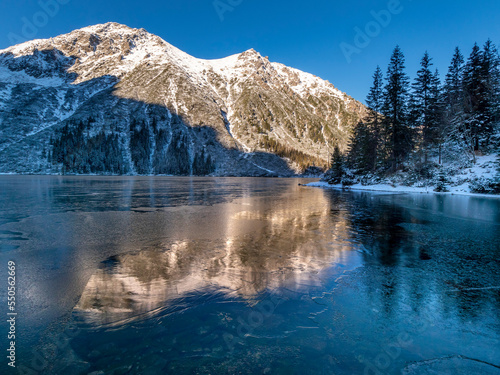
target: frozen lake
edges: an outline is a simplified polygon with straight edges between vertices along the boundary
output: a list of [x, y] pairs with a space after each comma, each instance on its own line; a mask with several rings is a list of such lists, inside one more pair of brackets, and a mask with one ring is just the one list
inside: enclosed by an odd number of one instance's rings
[[[17, 262], [17, 364], [23, 372], [54, 374], [361, 374], [500, 373], [500, 302], [500, 199], [426, 194], [397, 194], [333, 191], [297, 185], [310, 180], [241, 178], [103, 177], [0, 176], [0, 264], [3, 283], [0, 294], [3, 311], [7, 311], [7, 262]], [[8, 328], [3, 318], [0, 328], [6, 335]], [[2, 362], [0, 373], [8, 372], [7, 364]]]

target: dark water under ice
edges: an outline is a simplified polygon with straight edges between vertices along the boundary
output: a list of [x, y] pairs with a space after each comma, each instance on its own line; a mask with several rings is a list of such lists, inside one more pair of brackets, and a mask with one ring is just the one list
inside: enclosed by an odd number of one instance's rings
[[[500, 373], [500, 323], [500, 199], [458, 196], [330, 191], [299, 186], [305, 180], [248, 178], [76, 177], [1, 176], [0, 181], [0, 275], [6, 275], [8, 260], [16, 261], [18, 294], [17, 349], [18, 368], [25, 373], [71, 374], [357, 374]], [[2, 306], [6, 307], [6, 287], [0, 291]], [[0, 371], [9, 371], [4, 359]], [[8, 332], [3, 318], [0, 329]]]

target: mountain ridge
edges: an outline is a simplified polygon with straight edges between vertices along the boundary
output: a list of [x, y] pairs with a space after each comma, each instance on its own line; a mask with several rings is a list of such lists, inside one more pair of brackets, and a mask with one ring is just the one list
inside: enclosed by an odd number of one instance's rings
[[[271, 61], [252, 49], [220, 59], [206, 60], [193, 57], [143, 29], [134, 29], [115, 22], [85, 27], [50, 39], [38, 39], [0, 50], [0, 160], [0, 172], [33, 172], [32, 166], [24, 169], [17, 152], [8, 152], [30, 143], [25, 138], [42, 133], [48, 133], [39, 139], [43, 144], [37, 155], [27, 147], [22, 148], [35, 159], [51, 152], [53, 145], [48, 143], [69, 119], [77, 123], [95, 116], [92, 127], [110, 134], [110, 122], [116, 122], [123, 154], [130, 153], [127, 131], [133, 118], [149, 127], [151, 138], [150, 151], [155, 150], [151, 124], [155, 116], [159, 128], [168, 130], [168, 137], [164, 138], [166, 149], [158, 149], [159, 154], [166, 151], [175, 132], [193, 133], [181, 127], [174, 131], [173, 120], [187, 127], [214, 129], [217, 150], [208, 150], [206, 154], [212, 156], [214, 167], [210, 175], [240, 174], [229, 167], [231, 158], [252, 159], [255, 153], [270, 154], [265, 159], [277, 154], [285, 160], [286, 169], [279, 159], [258, 164], [258, 174], [270, 169], [265, 165], [280, 164], [278, 175], [296, 173], [313, 164], [326, 166], [332, 146], [338, 144], [345, 149], [352, 127], [365, 113], [364, 106], [319, 77]], [[189, 135], [186, 145], [191, 163], [206, 145]], [[61, 168], [60, 162], [39, 160], [39, 173], [50, 173]], [[29, 100], [20, 99], [23, 110], [16, 107], [16, 93], [24, 91]], [[114, 112], [112, 117], [101, 103], [107, 103]], [[129, 108], [117, 109], [118, 103], [127, 108], [126, 101], [133, 101]], [[24, 109], [31, 107], [36, 111], [26, 116]], [[160, 174], [150, 165], [148, 174]], [[256, 174], [244, 167], [241, 174]], [[137, 105], [141, 106], [146, 114], [138, 114]], [[134, 173], [130, 164], [126, 173]]]

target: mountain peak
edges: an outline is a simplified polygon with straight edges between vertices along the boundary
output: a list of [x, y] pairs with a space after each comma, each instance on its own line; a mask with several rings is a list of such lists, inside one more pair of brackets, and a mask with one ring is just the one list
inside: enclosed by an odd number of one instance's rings
[[134, 28], [128, 26], [128, 25], [117, 23], [119, 22], [109, 21], [111, 22], [107, 22], [99, 24], [90, 25], [86, 27], [81, 28], [80, 30], [89, 29], [108, 29], [112, 28], [119, 29], [125, 29], [134, 30]]
[[71, 33], [78, 32], [86, 32], [100, 34], [116, 33], [131, 34], [137, 34], [141, 33], [145, 34], [149, 34], [145, 29], [141, 28], [139, 29], [130, 27], [126, 25], [115, 22], [107, 22], [105, 23], [92, 25], [75, 30]]
[[251, 48], [239, 54], [242, 56], [251, 57], [255, 57], [260, 58], [262, 57], [260, 53], [255, 50], [254, 48]]

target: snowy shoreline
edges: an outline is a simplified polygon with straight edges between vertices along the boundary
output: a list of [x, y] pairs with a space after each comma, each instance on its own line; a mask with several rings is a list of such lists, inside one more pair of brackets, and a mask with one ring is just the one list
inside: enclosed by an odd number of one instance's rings
[[392, 185], [385, 184], [369, 185], [355, 184], [351, 186], [343, 186], [340, 184], [331, 185], [326, 182], [318, 181], [305, 184], [302, 186], [314, 187], [318, 187], [327, 189], [344, 190], [366, 191], [373, 192], [387, 192], [395, 194], [402, 193], [427, 194], [446, 195], [459, 195], [476, 197], [500, 199], [500, 195], [471, 193], [470, 191], [466, 191], [467, 187], [463, 185], [453, 187], [449, 187], [450, 191], [448, 192], [435, 192], [432, 187], [422, 187], [400, 186], [393, 187]]

